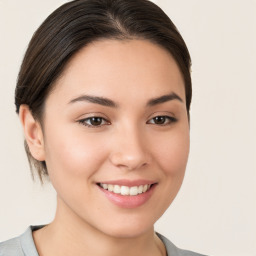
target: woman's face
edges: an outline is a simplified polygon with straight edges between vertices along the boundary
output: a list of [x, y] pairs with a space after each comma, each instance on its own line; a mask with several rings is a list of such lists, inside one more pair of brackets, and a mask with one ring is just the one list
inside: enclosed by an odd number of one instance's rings
[[182, 77], [177, 65], [168, 52], [156, 45], [144, 40], [119, 41], [115, 40], [102, 40], [91, 44], [80, 51], [71, 61], [46, 101], [44, 117], [44, 152], [50, 179], [57, 192], [58, 198], [58, 212], [77, 220], [81, 225], [85, 225], [111, 236], [126, 237], [136, 236], [152, 229], [153, 225], [169, 206], [175, 197], [182, 183], [189, 151], [189, 127], [186, 108], [184, 84]]

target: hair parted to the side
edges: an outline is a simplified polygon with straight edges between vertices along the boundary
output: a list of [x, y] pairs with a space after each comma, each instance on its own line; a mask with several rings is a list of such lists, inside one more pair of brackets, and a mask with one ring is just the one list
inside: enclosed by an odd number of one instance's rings
[[[46, 98], [72, 56], [82, 48], [94, 41], [104, 39], [128, 40], [137, 39], [144, 39], [152, 42], [167, 50], [174, 58], [181, 71], [184, 81], [185, 87], [187, 112], [189, 118], [189, 112], [192, 94], [191, 78], [190, 73], [191, 61], [189, 53], [185, 43], [175, 26], [167, 15], [155, 4], [147, 0], [74, 0], [63, 5], [53, 12], [42, 24], [34, 34], [30, 42], [22, 63], [18, 77], [15, 95], [16, 112], [19, 113], [20, 105], [24, 104], [28, 105], [35, 119], [43, 126], [43, 119], [44, 105]], [[33, 176], [33, 170], [34, 168], [37, 172], [42, 183], [43, 177], [48, 175], [46, 163], [38, 161], [32, 157], [26, 142], [25, 147]]]

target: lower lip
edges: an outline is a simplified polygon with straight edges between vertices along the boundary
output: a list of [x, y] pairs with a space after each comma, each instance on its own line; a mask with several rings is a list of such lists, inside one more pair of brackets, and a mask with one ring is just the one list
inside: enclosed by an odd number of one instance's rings
[[150, 198], [156, 186], [156, 184], [153, 184], [148, 191], [141, 194], [135, 195], [137, 196], [124, 196], [120, 194], [116, 194], [107, 190], [104, 189], [98, 186], [99, 188], [110, 201], [116, 205], [122, 208], [135, 208], [141, 206], [147, 202]]

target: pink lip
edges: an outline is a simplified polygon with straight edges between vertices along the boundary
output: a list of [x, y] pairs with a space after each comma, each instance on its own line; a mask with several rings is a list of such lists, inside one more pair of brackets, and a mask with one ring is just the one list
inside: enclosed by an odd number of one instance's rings
[[[151, 186], [151, 187], [148, 191], [141, 194], [139, 194], [135, 196], [124, 196], [120, 194], [116, 194], [107, 190], [104, 189], [99, 186], [98, 187], [103, 194], [107, 197], [108, 200], [117, 206], [123, 208], [135, 208], [141, 206], [147, 202], [149, 200], [153, 193], [157, 184], [155, 184]], [[112, 184], [128, 186], [138, 186], [133, 182], [125, 182], [117, 183], [117, 181], [113, 182], [112, 180], [112, 182], [104, 183], [105, 184]], [[147, 184], [151, 184], [153, 183], [147, 181], [144, 185]], [[142, 185], [142, 183], [135, 183], [138, 184]]]

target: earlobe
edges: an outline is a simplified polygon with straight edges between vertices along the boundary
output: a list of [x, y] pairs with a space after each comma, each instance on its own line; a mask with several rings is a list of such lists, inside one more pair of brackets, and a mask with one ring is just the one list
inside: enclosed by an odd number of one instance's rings
[[23, 127], [24, 133], [25, 138], [29, 148], [31, 154], [35, 159], [39, 161], [43, 161], [45, 160], [45, 156], [44, 141], [43, 134], [41, 126], [39, 122], [35, 120], [28, 106], [26, 105], [22, 105], [20, 106], [19, 115], [20, 121]]

